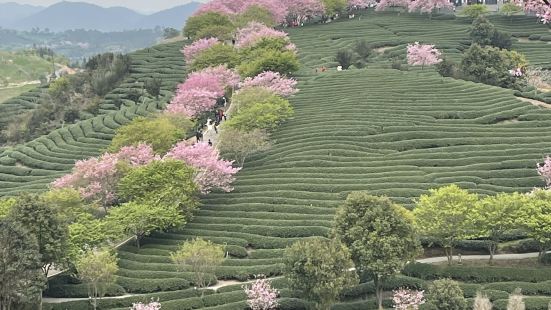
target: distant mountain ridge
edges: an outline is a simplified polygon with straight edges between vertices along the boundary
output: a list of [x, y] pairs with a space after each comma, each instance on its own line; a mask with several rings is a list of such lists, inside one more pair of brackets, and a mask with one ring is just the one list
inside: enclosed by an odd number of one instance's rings
[[31, 6], [33, 5], [20, 4], [12, 2], [5, 3], [0, 3], [0, 27], [6, 27], [11, 24], [21, 19], [25, 18], [41, 11], [46, 8], [39, 6]]
[[[179, 6], [148, 15], [141, 14], [130, 9], [122, 7], [115, 7], [105, 8], [93, 4], [80, 2], [68, 2], [64, 1], [52, 5], [46, 8], [19, 5], [14, 3], [0, 3], [0, 27], [21, 30], [30, 30], [34, 28], [47, 29], [51, 31], [63, 31], [73, 29], [84, 29], [104, 31], [119, 31], [135, 29], [151, 29], [158, 26], [165, 27], [182, 28], [185, 20], [195, 12], [201, 4], [197, 2], [192, 2]], [[2, 15], [9, 15], [12, 19], [4, 19]]]

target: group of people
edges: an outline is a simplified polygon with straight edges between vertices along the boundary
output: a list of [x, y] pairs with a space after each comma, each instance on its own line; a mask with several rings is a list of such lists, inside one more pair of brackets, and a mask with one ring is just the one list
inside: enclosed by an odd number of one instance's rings
[[[208, 118], [206, 123], [207, 131], [215, 130], [214, 131], [217, 135], [218, 133], [218, 127], [222, 121], [223, 121], [227, 120], [227, 116], [224, 110], [225, 109], [219, 108], [214, 113], [214, 120], [210, 118]], [[197, 143], [198, 142], [203, 141], [203, 126], [199, 126], [196, 131], [196, 135], [195, 133]], [[213, 143], [211, 139], [208, 139], [208, 145], [213, 147]], [[226, 105], [226, 101], [224, 97], [224, 101], [223, 103], [225, 107]]]

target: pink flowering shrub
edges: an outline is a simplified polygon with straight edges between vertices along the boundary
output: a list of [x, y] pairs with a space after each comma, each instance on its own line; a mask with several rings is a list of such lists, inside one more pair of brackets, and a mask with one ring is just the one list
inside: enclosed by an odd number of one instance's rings
[[133, 303], [132, 308], [131, 306], [130, 310], [160, 310], [161, 308], [161, 304], [157, 301], [153, 301], [152, 299], [152, 301], [146, 304], [144, 303]]
[[514, 68], [516, 69], [509, 70], [509, 72], [512, 76], [517, 77], [522, 77], [524, 74], [522, 70], [522, 68]]
[[294, 94], [298, 91], [296, 88], [297, 81], [293, 79], [282, 77], [279, 72], [266, 71], [252, 78], [246, 78], [243, 83], [240, 84], [240, 87], [244, 89], [251, 87], [262, 87], [266, 88], [283, 97], [288, 97]]
[[237, 86], [240, 80], [239, 75], [234, 70], [228, 69], [222, 65], [220, 66], [207, 68], [200, 71], [191, 73], [186, 81], [178, 86], [175, 94], [167, 108], [167, 113], [180, 114], [193, 118], [203, 112], [211, 110], [216, 104], [216, 100], [224, 95], [226, 88]]
[[204, 39], [200, 39], [185, 47], [182, 51], [183, 52], [186, 63], [191, 64], [195, 58], [196, 57], [203, 51], [210, 48], [215, 45], [220, 43], [220, 41], [216, 38], [206, 38]]
[[254, 46], [257, 43], [264, 38], [282, 38], [288, 40], [288, 35], [284, 32], [276, 30], [272, 28], [268, 27], [261, 23], [255, 22], [251, 22], [243, 28], [238, 30], [237, 35], [236, 45], [238, 48], [242, 48]]
[[421, 65], [421, 66], [437, 64], [437, 63], [441, 62], [441, 52], [432, 45], [427, 45], [419, 44], [419, 42], [415, 42], [414, 44], [408, 44], [407, 49], [407, 56], [408, 64], [416, 66]]
[[159, 158], [154, 153], [152, 148], [146, 144], [138, 144], [140, 145], [123, 147], [118, 153], [106, 153], [99, 157], [96, 157], [76, 162], [72, 172], [52, 182], [52, 187], [57, 188], [70, 188], [77, 189], [85, 200], [98, 201], [105, 207], [112, 205], [116, 200], [115, 189], [121, 177], [120, 164], [123, 162], [133, 167], [144, 165]]
[[543, 24], [551, 24], [551, 5], [549, 6], [548, 6], [545, 12], [537, 14], [537, 16]]
[[393, 291], [393, 298], [394, 308], [398, 310], [415, 310], [419, 309], [419, 306], [425, 303], [424, 295], [424, 291], [419, 291], [401, 288]]
[[219, 93], [212, 92], [201, 89], [194, 89], [187, 91], [183, 91], [177, 90], [176, 95], [172, 99], [166, 109], [167, 113], [183, 115], [187, 117], [193, 118], [206, 111], [212, 110], [216, 104], [217, 98], [219, 97]]
[[543, 164], [538, 164], [537, 167], [537, 171], [538, 173], [543, 179], [545, 181], [548, 188], [551, 188], [551, 158], [550, 156], [546, 156], [546, 157]]
[[253, 282], [251, 286], [243, 286], [244, 291], [247, 296], [247, 303], [252, 310], [267, 310], [276, 309], [278, 306], [277, 296], [278, 298], [279, 291], [271, 287], [271, 282], [265, 278], [261, 278]]
[[412, 12], [431, 13], [435, 10], [440, 9], [453, 9], [453, 4], [448, 0], [415, 0], [409, 3], [409, 11]]
[[376, 11], [383, 11], [389, 8], [396, 7], [408, 8], [409, 6], [409, 1], [407, 0], [380, 0], [376, 7]]
[[374, 0], [348, 0], [347, 5], [347, 9], [350, 11], [362, 9], [365, 9], [376, 5], [378, 3]]
[[282, 3], [278, 0], [213, 0], [208, 3], [202, 5], [194, 15], [199, 15], [208, 12], [215, 12], [224, 15], [235, 15], [244, 13], [252, 6], [257, 6], [266, 9], [272, 16], [277, 24], [283, 23], [287, 15], [287, 6], [280, 4]]
[[325, 8], [323, 4], [320, 0], [282, 0], [281, 3], [287, 7], [288, 14], [287, 18], [290, 23], [295, 25], [299, 25], [303, 22], [311, 18], [318, 16], [322, 16], [325, 12]]
[[214, 148], [203, 142], [192, 145], [186, 141], [182, 141], [174, 146], [164, 157], [183, 161], [190, 166], [198, 170], [195, 181], [203, 194], [209, 193], [214, 187], [229, 192], [233, 190], [232, 183], [235, 179], [234, 175], [241, 169], [239, 168], [234, 168], [231, 161], [227, 161], [220, 159], [219, 152]]

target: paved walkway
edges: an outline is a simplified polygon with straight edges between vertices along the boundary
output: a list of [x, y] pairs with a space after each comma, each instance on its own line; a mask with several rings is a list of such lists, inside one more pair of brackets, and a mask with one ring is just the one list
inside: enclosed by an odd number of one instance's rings
[[[494, 260], [511, 260], [533, 258], [538, 257], [539, 253], [525, 253], [521, 254], [498, 254], [494, 255]], [[252, 283], [254, 280], [242, 282], [232, 280], [230, 281], [224, 281], [220, 280], [216, 285], [210, 286], [207, 288], [216, 291], [220, 288], [239, 284], [243, 285]], [[72, 301], [78, 301], [87, 300], [90, 298], [43, 298], [43, 302], [48, 303], [62, 303]], [[443, 256], [444, 257], [436, 257], [420, 259], [416, 260], [416, 262], [429, 264], [436, 263], [447, 262], [447, 257]], [[462, 260], [489, 260], [489, 255], [462, 255]], [[151, 294], [128, 294], [120, 296], [102, 298], [105, 299], [118, 299], [130, 297], [143, 296], [147, 296]], [[453, 256], [454, 261], [458, 261], [458, 256]], [[282, 278], [280, 277], [274, 277], [273, 279]]]

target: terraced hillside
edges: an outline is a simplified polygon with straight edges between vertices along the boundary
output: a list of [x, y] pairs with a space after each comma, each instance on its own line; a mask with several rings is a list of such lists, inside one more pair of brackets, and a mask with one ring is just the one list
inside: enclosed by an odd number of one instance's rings
[[[183, 60], [180, 52], [183, 42], [178, 42], [170, 44], [158, 46], [132, 53], [132, 61], [131, 72], [121, 85], [108, 94], [101, 106], [101, 115], [80, 122], [54, 131], [47, 135], [25, 144], [2, 150], [0, 154], [0, 195], [8, 195], [23, 191], [43, 191], [52, 180], [70, 170], [76, 160], [98, 155], [109, 144], [115, 129], [139, 115], [146, 115], [159, 109], [168, 101], [176, 84], [186, 77]], [[39, 88], [30, 92], [10, 100], [0, 106], [0, 125], [4, 119], [8, 119], [19, 113], [24, 109], [33, 109], [36, 103], [36, 98], [47, 90]], [[142, 103], [137, 105], [132, 101], [126, 99], [131, 89], [143, 89], [143, 81], [153, 76], [161, 77], [163, 81], [163, 95], [159, 100], [143, 97]], [[119, 110], [112, 104], [112, 100], [118, 97], [122, 99], [125, 105]]]
[[[351, 190], [368, 190], [375, 194], [385, 194], [407, 205], [428, 189], [442, 184], [455, 183], [481, 194], [529, 190], [543, 184], [535, 172], [535, 163], [551, 150], [551, 112], [520, 101], [509, 90], [441, 77], [432, 70], [399, 71], [388, 68], [387, 56], [394, 53], [405, 58], [405, 44], [414, 41], [433, 42], [457, 58], [460, 49], [466, 45], [468, 24], [460, 21], [432, 21], [409, 15], [391, 19], [383, 15], [327, 25], [307, 27], [291, 31], [293, 40], [299, 47], [303, 67], [300, 78], [300, 92], [292, 100], [296, 115], [274, 134], [275, 145], [272, 149], [250, 160], [239, 174], [233, 193], [213, 193], [201, 200], [204, 204], [184, 230], [167, 233], [157, 233], [144, 240], [140, 249], [128, 244], [119, 251], [120, 267], [118, 284], [128, 292], [138, 293], [164, 291], [174, 291], [103, 302], [101, 309], [125, 309], [134, 300], [145, 300], [151, 297], [161, 298], [163, 309], [243, 309], [245, 298], [239, 285], [222, 289], [218, 294], [209, 293], [203, 297], [186, 288], [190, 286], [188, 274], [177, 272], [168, 255], [184, 240], [198, 236], [226, 245], [231, 257], [216, 272], [216, 278], [243, 280], [258, 274], [276, 276], [280, 274], [283, 248], [302, 237], [328, 235], [334, 210]], [[381, 46], [397, 45], [365, 69], [313, 74], [314, 67], [333, 64], [332, 57], [339, 48], [353, 44], [360, 36]], [[301, 309], [297, 296], [288, 290], [282, 290], [284, 309]], [[526, 50], [529, 58], [536, 63], [547, 64], [542, 43], [530, 43], [543, 48]], [[87, 303], [80, 301], [63, 305], [48, 305], [54, 309], [78, 309]], [[366, 309], [361, 305], [349, 309]]]

